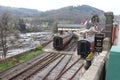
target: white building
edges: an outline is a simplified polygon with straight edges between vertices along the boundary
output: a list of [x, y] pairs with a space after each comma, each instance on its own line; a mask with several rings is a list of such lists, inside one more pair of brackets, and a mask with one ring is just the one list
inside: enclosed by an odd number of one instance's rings
[[82, 24], [58, 24], [57, 27], [58, 27], [58, 31], [68, 31], [77, 32], [81, 30], [82, 28], [86, 28], [86, 25]]

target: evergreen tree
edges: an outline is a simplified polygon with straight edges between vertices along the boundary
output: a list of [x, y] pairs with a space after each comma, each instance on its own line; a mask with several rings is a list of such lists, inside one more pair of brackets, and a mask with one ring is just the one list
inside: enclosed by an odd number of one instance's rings
[[19, 19], [18, 26], [19, 31], [23, 33], [27, 32], [26, 31], [26, 27], [25, 23], [23, 19]]
[[58, 26], [57, 28], [58, 22], [53, 22], [52, 28], [52, 32], [55, 33], [59, 32], [58, 31]]

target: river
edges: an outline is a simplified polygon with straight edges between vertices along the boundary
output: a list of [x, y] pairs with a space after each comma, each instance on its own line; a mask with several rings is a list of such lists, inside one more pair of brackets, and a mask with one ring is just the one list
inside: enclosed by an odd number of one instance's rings
[[[41, 40], [42, 40], [49, 38], [48, 39], [51, 38], [52, 34], [52, 33], [50, 32], [34, 32], [30, 33], [20, 34], [21, 39], [19, 39], [19, 40], [23, 39], [25, 44], [26, 45], [20, 48], [12, 49], [8, 50], [7, 54], [7, 58], [8, 57], [24, 52], [33, 48], [36, 48], [34, 47], [42, 41]], [[34, 40], [33, 38], [39, 38], [40, 40]], [[2, 51], [0, 51], [0, 56], [2, 53]], [[1, 55], [0, 57], [1, 59]]]

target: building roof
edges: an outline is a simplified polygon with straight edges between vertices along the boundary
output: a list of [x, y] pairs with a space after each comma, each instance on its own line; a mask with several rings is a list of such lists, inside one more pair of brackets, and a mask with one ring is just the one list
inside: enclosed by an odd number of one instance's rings
[[58, 24], [58, 26], [57, 24], [58, 28], [85, 28], [86, 26], [87, 25], [79, 24]]

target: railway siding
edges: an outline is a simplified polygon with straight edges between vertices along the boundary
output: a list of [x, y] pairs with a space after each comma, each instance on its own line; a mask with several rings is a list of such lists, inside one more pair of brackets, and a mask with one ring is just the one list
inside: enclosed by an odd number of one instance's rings
[[[84, 61], [83, 58], [82, 60], [80, 56], [76, 56], [75, 54], [75, 50], [77, 46], [76, 47], [76, 42], [73, 41], [73, 42], [69, 44], [69, 46], [63, 51], [59, 51], [63, 53], [62, 54], [57, 51], [54, 52], [54, 49], [53, 52], [48, 53], [43, 56], [33, 60], [32, 62], [29, 62], [22, 66], [26, 67], [25, 68], [21, 70], [20, 70], [16, 68], [15, 71], [17, 71], [12, 73], [12, 72], [5, 76], [1, 77], [3, 79], [20, 79], [24, 80], [22, 79], [38, 80], [51, 80], [66, 79], [64, 80], [68, 79], [70, 80], [75, 79], [73, 80], [78, 79], [79, 79], [79, 78], [81, 74], [81, 68], [83, 68], [84, 64], [83, 65]], [[46, 56], [49, 55], [49, 58], [45, 58], [44, 60], [45, 55]], [[50, 48], [52, 47], [48, 47], [46, 48]], [[40, 61], [38, 60], [43, 59]], [[51, 44], [50, 46], [52, 46]], [[55, 56], [56, 54], [56, 58]], [[67, 76], [69, 77], [66, 77]]]
[[[63, 80], [68, 80], [77, 70], [82, 64], [84, 61], [85, 60], [80, 59], [82, 60], [78, 60], [79, 59], [81, 58], [79, 56], [71, 55], [62, 55], [61, 57], [52, 63], [41, 71], [40, 71], [29, 79], [34, 80], [57, 80], [57, 76], [60, 75], [61, 70], [62, 72], [67, 71], [59, 78]], [[60, 60], [62, 57], [63, 59], [50, 73], [46, 78], [43, 79], [43, 77], [45, 77], [45, 76], [48, 72], [49, 71], [53, 68], [53, 66], [57, 64]], [[79, 79], [81, 73], [79, 70], [74, 78], [73, 77], [74, 80]], [[77, 61], [77, 60], [79, 61], [69, 69], [68, 68], [73, 64], [75, 64], [73, 63]], [[68, 61], [69, 59], [70, 59], [69, 63]], [[66, 66], [64, 69], [65, 64]], [[68, 64], [66, 63], [68, 62]]]

